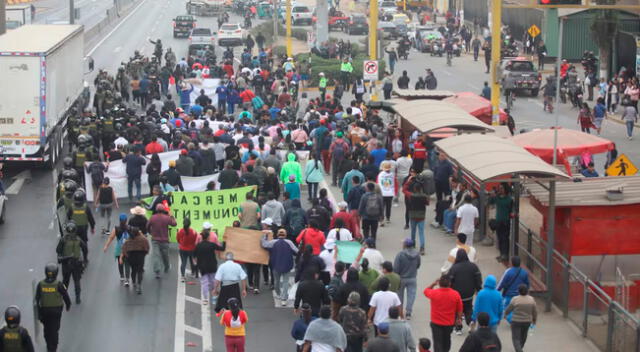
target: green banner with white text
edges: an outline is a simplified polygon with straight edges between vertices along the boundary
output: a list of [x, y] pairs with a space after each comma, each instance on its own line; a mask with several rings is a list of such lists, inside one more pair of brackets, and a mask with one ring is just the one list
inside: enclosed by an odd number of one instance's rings
[[170, 229], [170, 238], [171, 242], [176, 242], [176, 236], [178, 229], [182, 228], [184, 219], [188, 217], [191, 221], [191, 227], [199, 233], [202, 229], [202, 224], [209, 221], [213, 226], [212, 228], [221, 240], [226, 226], [232, 226], [234, 221], [239, 219], [239, 212], [240, 204], [246, 200], [247, 193], [253, 190], [253, 187], [240, 187], [231, 189], [200, 192], [173, 192], [171, 197], [172, 203], [170, 207], [171, 213], [175, 218], [178, 226]]

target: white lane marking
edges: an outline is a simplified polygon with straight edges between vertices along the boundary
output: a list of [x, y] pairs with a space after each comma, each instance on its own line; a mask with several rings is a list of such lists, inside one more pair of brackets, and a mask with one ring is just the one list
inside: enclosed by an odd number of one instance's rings
[[31, 175], [30, 170], [24, 170], [12, 178], [15, 180], [5, 191], [5, 195], [17, 195], [20, 191], [24, 184], [26, 182], [31, 179]]
[[174, 347], [174, 352], [184, 352], [185, 348], [185, 283], [181, 281], [181, 276], [178, 272], [177, 279], [176, 308], [175, 324]]
[[188, 295], [185, 295], [186, 302], [187, 301], [193, 303], [200, 304], [201, 302], [201, 300]]
[[202, 335], [202, 331], [199, 329], [192, 327], [188, 325], [185, 325], [185, 331], [190, 333], [193, 334], [198, 335]]
[[[201, 314], [202, 327], [201, 325], [202, 348], [203, 352], [209, 352], [213, 351], [213, 346], [211, 324], [211, 309], [209, 305], [202, 305], [201, 308]], [[211, 300], [208, 301], [211, 302]]]
[[142, 0], [139, 5], [138, 5], [123, 19], [106, 35], [87, 53], [87, 57], [93, 54], [97, 49], [99, 47], [109, 38], [116, 32], [132, 15], [136, 13], [139, 8], [146, 2], [146, 0]]

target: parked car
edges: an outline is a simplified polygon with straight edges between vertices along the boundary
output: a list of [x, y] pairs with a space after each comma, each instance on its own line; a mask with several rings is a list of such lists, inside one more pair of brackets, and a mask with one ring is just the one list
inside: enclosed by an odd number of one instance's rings
[[[541, 74], [537, 71], [533, 62], [524, 57], [511, 57], [502, 60], [499, 67], [499, 77], [501, 77], [502, 84], [504, 88], [512, 89], [517, 93], [527, 90], [534, 97], [538, 95], [542, 79]], [[505, 86], [506, 85], [511, 85], [511, 87]]]
[[347, 28], [347, 34], [351, 35], [356, 34], [368, 34], [369, 29], [369, 25], [367, 21], [367, 17], [363, 14], [354, 14], [349, 17]]
[[329, 12], [328, 27], [329, 31], [334, 30], [341, 30], [346, 31], [347, 23], [349, 21], [349, 17], [341, 11], [332, 8]]
[[173, 20], [173, 38], [182, 37], [188, 37], [190, 34], [192, 29], [196, 28], [196, 20], [194, 16], [190, 15], [184, 15], [178, 16]]
[[397, 38], [396, 28], [395, 24], [391, 22], [379, 21], [378, 24], [378, 31], [382, 31], [383, 40], [384, 39], [393, 39]]
[[313, 21], [312, 16], [313, 18], [313, 13], [309, 7], [304, 5], [295, 5], [291, 7], [292, 25], [302, 24], [311, 25]]
[[218, 32], [218, 46], [240, 46], [244, 44], [244, 40], [246, 36], [245, 31], [239, 23], [232, 24], [230, 23], [226, 23], [221, 26]]

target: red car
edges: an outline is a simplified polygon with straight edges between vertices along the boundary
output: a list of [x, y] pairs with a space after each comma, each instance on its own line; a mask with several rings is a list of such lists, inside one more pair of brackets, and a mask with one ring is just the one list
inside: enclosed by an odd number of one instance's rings
[[329, 31], [334, 30], [340, 30], [344, 31], [348, 22], [349, 22], [349, 17], [342, 12], [331, 8], [329, 12], [329, 16], [328, 25]]

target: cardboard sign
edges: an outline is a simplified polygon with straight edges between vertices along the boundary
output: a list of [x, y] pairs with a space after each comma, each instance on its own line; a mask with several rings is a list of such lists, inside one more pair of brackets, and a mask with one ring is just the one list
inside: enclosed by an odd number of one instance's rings
[[261, 247], [261, 239], [265, 234], [261, 231], [230, 227], [226, 227], [224, 232], [223, 239], [226, 243], [226, 252], [232, 252], [234, 256], [234, 260], [247, 263], [251, 263], [267, 265], [269, 262], [269, 252]]

